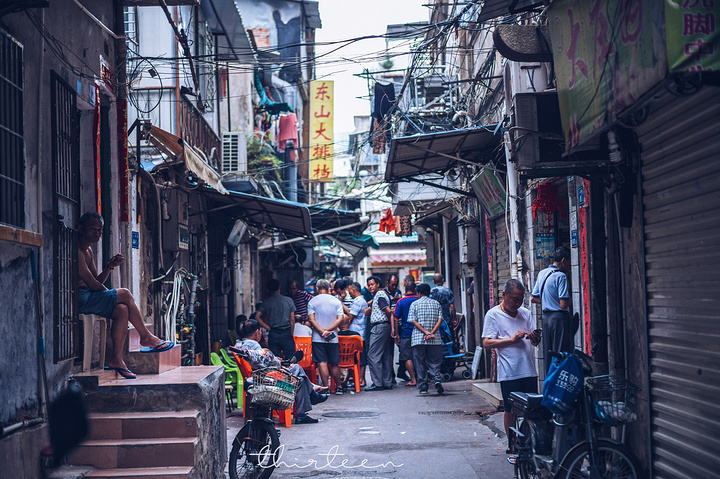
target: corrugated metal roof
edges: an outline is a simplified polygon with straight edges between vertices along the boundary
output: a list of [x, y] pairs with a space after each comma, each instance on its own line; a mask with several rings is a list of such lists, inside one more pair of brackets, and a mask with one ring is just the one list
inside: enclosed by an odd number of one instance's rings
[[385, 177], [386, 181], [395, 181], [430, 173], [443, 174], [459, 164], [470, 162], [481, 164], [488, 160], [493, 149], [499, 140], [494, 131], [496, 124], [481, 128], [455, 130], [443, 132], [395, 138], [391, 140]]
[[201, 7], [204, 16], [212, 33], [218, 37], [218, 57], [224, 59], [233, 59], [248, 64], [258, 64], [256, 59], [241, 17], [234, 0], [202, 0]]
[[[536, 7], [540, 7], [544, 5], [544, 1], [532, 0], [485, 0], [477, 19], [480, 22], [487, 21], [492, 19], [510, 14], [529, 10]], [[513, 7], [513, 11], [511, 12], [511, 7]]]
[[321, 18], [320, 18], [318, 2], [314, 1], [305, 1], [303, 3], [308, 27], [316, 29], [322, 28]]

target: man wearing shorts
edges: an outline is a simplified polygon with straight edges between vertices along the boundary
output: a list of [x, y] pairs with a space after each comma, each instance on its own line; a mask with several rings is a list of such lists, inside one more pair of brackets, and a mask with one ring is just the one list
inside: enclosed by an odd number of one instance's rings
[[92, 248], [101, 238], [104, 223], [101, 215], [94, 212], [87, 212], [80, 217], [78, 229], [80, 234], [78, 263], [79, 275], [79, 313], [84, 314], [94, 314], [107, 318], [112, 318], [111, 335], [113, 346], [112, 356], [106, 364], [105, 369], [114, 370], [125, 379], [135, 379], [136, 375], [127, 368], [122, 355], [128, 328], [128, 322], [134, 326], [140, 337], [141, 352], [160, 352], [168, 350], [174, 346], [174, 342], [164, 341], [149, 332], [142, 319], [140, 312], [130, 291], [124, 288], [108, 290], [104, 285], [112, 270], [123, 262], [123, 254], [117, 254], [111, 258], [106, 267], [98, 273]]
[[339, 348], [336, 330], [344, 319], [344, 314], [342, 304], [339, 300], [330, 294], [330, 283], [326, 280], [318, 280], [316, 284], [316, 296], [308, 302], [308, 319], [313, 329], [312, 344], [312, 360], [316, 365], [319, 376], [325, 386], [330, 386], [329, 379], [331, 375], [337, 386], [337, 393], [342, 394], [339, 360]]
[[[495, 349], [497, 354], [497, 379], [500, 383], [504, 404], [507, 405], [510, 392], [517, 391], [531, 393], [537, 393], [537, 375], [533, 358], [533, 347], [538, 345], [540, 338], [535, 332], [529, 310], [522, 306], [524, 299], [525, 289], [522, 283], [515, 279], [510, 279], [505, 283], [501, 304], [492, 308], [486, 313], [482, 336], [484, 349]], [[504, 425], [508, 441], [508, 455], [517, 451], [511, 451], [510, 427], [515, 423], [515, 416], [507, 407], [504, 413]], [[512, 457], [508, 459], [512, 462]]]
[[411, 304], [415, 302], [419, 298], [416, 293], [416, 283], [413, 281], [408, 281], [404, 283], [405, 291], [405, 296], [396, 303], [392, 319], [395, 324], [395, 330], [399, 332], [395, 341], [399, 348], [399, 359], [401, 366], [403, 366], [409, 375], [409, 379], [404, 386], [416, 386], [417, 384], [413, 362], [413, 353], [411, 340], [414, 327], [408, 320], [408, 315]]

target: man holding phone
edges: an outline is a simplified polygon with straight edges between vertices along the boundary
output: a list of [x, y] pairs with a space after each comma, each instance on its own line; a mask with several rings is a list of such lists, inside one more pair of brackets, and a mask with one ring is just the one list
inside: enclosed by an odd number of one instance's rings
[[313, 329], [312, 346], [312, 360], [316, 365], [319, 376], [325, 386], [330, 387], [329, 379], [331, 375], [337, 386], [337, 394], [342, 394], [341, 379], [339, 364], [339, 348], [336, 330], [344, 319], [344, 311], [341, 302], [330, 294], [330, 283], [326, 280], [318, 280], [316, 284], [316, 296], [308, 302], [308, 320]]

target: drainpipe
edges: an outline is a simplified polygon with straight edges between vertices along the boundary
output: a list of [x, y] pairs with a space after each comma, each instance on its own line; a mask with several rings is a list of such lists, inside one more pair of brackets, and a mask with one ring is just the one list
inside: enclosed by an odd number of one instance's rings
[[[506, 226], [508, 230], [509, 246], [509, 254], [511, 270], [511, 278], [519, 280], [522, 269], [522, 254], [519, 247], [519, 231], [517, 213], [518, 183], [518, 175], [513, 157], [511, 132], [507, 131], [503, 134], [507, 168], [507, 193]], [[519, 65], [508, 61], [505, 65], [504, 73], [505, 97], [504, 116], [512, 112], [513, 94], [515, 87], [519, 91], [524, 91], [519, 82]]]
[[443, 215], [443, 241], [445, 245], [444, 250], [443, 259], [444, 263], [443, 268], [443, 274], [447, 283], [452, 285], [452, 280], [450, 277], [450, 254], [449, 252], [450, 246], [448, 243], [448, 230], [449, 232], [448, 224], [449, 220]]

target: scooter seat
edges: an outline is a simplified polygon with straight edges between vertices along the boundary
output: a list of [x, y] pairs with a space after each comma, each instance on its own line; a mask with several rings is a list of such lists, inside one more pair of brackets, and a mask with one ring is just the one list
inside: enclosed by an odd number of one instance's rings
[[511, 392], [509, 398], [510, 408], [516, 410], [525, 414], [533, 412], [539, 412], [545, 409], [541, 404], [543, 396], [542, 394], [538, 394], [519, 392]]

